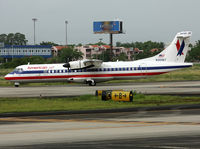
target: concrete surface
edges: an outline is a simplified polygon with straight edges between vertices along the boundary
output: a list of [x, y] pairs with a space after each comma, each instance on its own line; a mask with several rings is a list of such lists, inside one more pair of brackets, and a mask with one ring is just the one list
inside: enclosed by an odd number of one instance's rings
[[3, 97], [41, 97], [39, 96], [46, 97], [52, 97], [71, 96], [75, 96], [89, 94], [95, 94], [96, 89], [97, 90], [113, 90], [118, 89], [129, 90], [135, 90], [142, 93], [149, 94], [160, 94], [181, 95], [200, 95], [200, 81], [188, 81], [184, 82], [173, 82], [141, 83], [132, 84], [134, 83], [109, 84], [97, 84], [97, 86], [78, 85], [56, 86], [49, 86], [27, 87], [21, 87], [17, 88], [13, 87], [0, 87], [0, 96]]
[[181, 110], [162, 111], [151, 111], [131, 112], [91, 114], [78, 114], [68, 115], [46, 116], [18, 117], [0, 118], [0, 148], [77, 148], [132, 148], [197, 148], [200, 144], [199, 140], [200, 132], [200, 109]]

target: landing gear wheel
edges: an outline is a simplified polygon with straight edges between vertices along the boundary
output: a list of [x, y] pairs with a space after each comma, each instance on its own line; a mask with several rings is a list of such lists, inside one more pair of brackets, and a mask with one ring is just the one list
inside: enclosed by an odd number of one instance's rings
[[15, 82], [14, 85], [15, 87], [19, 87], [19, 83], [17, 82]]
[[96, 82], [95, 81], [91, 81], [90, 83], [89, 81], [89, 86], [96, 86]]

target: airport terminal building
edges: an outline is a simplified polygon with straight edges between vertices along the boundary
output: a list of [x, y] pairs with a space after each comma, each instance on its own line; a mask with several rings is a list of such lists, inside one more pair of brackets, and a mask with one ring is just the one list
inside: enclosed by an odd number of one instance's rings
[[5, 45], [5, 46], [0, 48], [0, 57], [7, 59], [12, 58], [19, 58], [27, 56], [42, 56], [44, 58], [48, 58], [52, 57], [52, 46], [44, 45]]

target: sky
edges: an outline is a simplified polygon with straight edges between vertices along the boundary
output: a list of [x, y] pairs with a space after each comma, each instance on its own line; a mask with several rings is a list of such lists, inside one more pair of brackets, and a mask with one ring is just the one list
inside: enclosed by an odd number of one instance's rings
[[0, 34], [7, 33], [5, 34], [19, 32], [25, 34], [29, 44], [34, 44], [33, 23], [32, 18], [37, 18], [36, 27], [36, 43], [38, 44], [43, 41], [49, 41], [64, 45], [66, 37], [65, 22], [67, 19], [68, 23], [67, 28], [68, 44], [76, 44], [80, 43], [85, 44], [99, 42], [100, 37], [104, 43], [109, 43], [109, 34], [93, 34], [93, 21], [112, 21], [118, 19], [123, 21], [123, 28], [126, 33], [113, 36], [113, 42], [134, 42], [139, 41], [143, 42], [148, 40], [167, 43], [172, 41], [177, 32], [184, 31], [193, 31], [192, 43], [200, 39], [200, 22], [199, 18], [200, 12], [199, 5], [200, 7], [200, 0], [0, 0]]

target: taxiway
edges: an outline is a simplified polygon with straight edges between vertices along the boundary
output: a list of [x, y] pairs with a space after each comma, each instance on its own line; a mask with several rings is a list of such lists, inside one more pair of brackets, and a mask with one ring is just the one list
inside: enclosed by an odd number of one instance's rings
[[0, 118], [0, 148], [7, 148], [5, 149], [16, 148], [30, 149], [37, 148], [110, 148], [198, 148], [200, 145], [199, 139], [200, 135], [200, 109], [181, 110], [175, 109], [177, 110], [163, 111], [149, 111], [112, 113], [86, 114], [59, 115], [55, 116], [39, 116]]
[[103, 84], [99, 84], [96, 86], [88, 86], [83, 84], [77, 85], [55, 86], [50, 86], [24, 87], [22, 86], [18, 88], [12, 87], [0, 87], [0, 96], [3, 97], [57, 97], [76, 96], [88, 94], [95, 94], [96, 89], [97, 90], [117, 90], [121, 89], [130, 91], [131, 90], [135, 90], [138, 92], [146, 94], [157, 94], [178, 95], [200, 95], [200, 81], [186, 81], [182, 82], [166, 82], [144, 83], [123, 83]]

